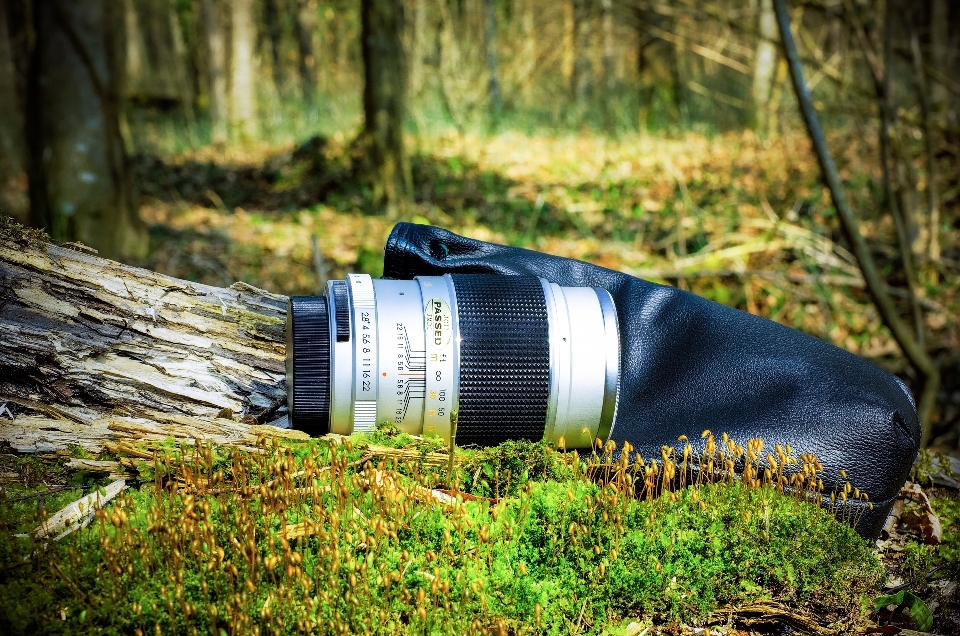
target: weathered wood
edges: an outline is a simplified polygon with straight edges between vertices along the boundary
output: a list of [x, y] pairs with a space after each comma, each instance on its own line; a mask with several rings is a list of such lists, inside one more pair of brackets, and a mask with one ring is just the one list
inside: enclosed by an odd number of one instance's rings
[[0, 439], [19, 451], [48, 451], [79, 445], [93, 451], [102, 451], [105, 441], [125, 439], [209, 439], [224, 443], [253, 444], [258, 434], [296, 435], [271, 426], [255, 426], [268, 420], [285, 421], [285, 298], [239, 282], [227, 290], [181, 280], [104, 259], [89, 253], [47, 243], [43, 236], [0, 218], [0, 404], [7, 403], [15, 419], [0, 418]]
[[126, 488], [126, 481], [121, 479], [111, 482], [102, 492], [98, 489], [92, 493], [69, 504], [41, 523], [33, 532], [35, 539], [42, 539], [56, 535], [54, 540], [58, 540], [70, 533], [88, 524], [96, 510], [102, 507]]

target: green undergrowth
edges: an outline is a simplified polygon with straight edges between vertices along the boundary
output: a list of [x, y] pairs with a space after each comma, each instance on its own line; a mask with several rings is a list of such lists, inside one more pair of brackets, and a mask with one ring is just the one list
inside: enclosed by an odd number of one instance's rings
[[451, 472], [440, 444], [383, 427], [372, 434], [338, 441], [262, 442], [258, 453], [206, 446], [162, 446], [144, 478], [96, 514], [90, 526], [48, 546], [20, 534], [41, 520], [14, 501], [5, 486], [0, 497], [0, 632], [5, 633], [377, 633], [448, 634], [485, 633], [617, 634], [631, 621], [707, 625], [723, 609], [763, 599], [836, 615], [860, 607], [885, 575], [870, 545], [828, 511], [778, 487], [784, 464], [736, 479], [723, 474], [681, 489], [662, 489], [691, 458], [675, 464], [666, 450], [663, 463], [629, 465], [605, 449], [598, 455], [561, 454], [544, 443], [510, 442], [491, 449], [460, 450]]

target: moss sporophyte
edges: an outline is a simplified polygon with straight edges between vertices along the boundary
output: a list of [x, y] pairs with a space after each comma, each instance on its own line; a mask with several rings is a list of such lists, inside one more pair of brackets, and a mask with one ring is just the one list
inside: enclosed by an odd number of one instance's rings
[[600, 444], [590, 453], [558, 451], [541, 442], [512, 442], [490, 449], [457, 449], [452, 465], [441, 444], [381, 429], [368, 436], [293, 443], [265, 442], [248, 451], [207, 445], [158, 446], [146, 482], [98, 512], [91, 526], [46, 546], [18, 534], [33, 522], [10, 498], [3, 499], [0, 629], [5, 633], [68, 633], [97, 629], [110, 633], [318, 633], [323, 634], [606, 633], [631, 620], [707, 625], [719, 611], [761, 600], [844, 615], [874, 591], [885, 575], [869, 544], [856, 535], [852, 502], [866, 497], [850, 484], [838, 484], [826, 506], [819, 460], [778, 444], [767, 454], [760, 439], [740, 444], [705, 431], [699, 453], [685, 437], [650, 461], [636, 455], [628, 445]]

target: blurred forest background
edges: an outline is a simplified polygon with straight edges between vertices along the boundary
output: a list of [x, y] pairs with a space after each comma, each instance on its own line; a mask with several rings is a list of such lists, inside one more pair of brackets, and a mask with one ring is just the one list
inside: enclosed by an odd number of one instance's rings
[[[222, 287], [238, 279], [280, 293], [314, 293], [325, 279], [356, 271], [379, 274], [385, 237], [397, 219], [433, 223], [470, 236], [575, 257], [673, 285], [812, 333], [895, 371], [910, 385], [928, 418], [927, 442], [948, 448], [960, 442], [960, 2], [942, 0], [724, 0], [4, 0], [0, 7], [0, 212], [47, 230], [57, 242], [80, 242], [111, 258]], [[800, 110], [775, 10], [790, 18], [807, 89], [850, 206], [835, 204]]]

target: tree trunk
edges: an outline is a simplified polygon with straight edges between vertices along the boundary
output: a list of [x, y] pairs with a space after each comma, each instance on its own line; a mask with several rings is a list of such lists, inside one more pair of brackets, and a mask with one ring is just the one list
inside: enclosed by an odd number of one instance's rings
[[95, 248], [108, 257], [142, 257], [146, 252], [148, 236], [139, 215], [119, 123], [123, 68], [123, 6], [107, 0], [76, 0], [68, 2], [50, 0], [33, 4], [36, 41], [32, 55], [28, 101], [28, 141], [31, 156], [30, 181], [31, 214], [36, 225], [47, 228], [56, 241], [78, 241]]
[[497, 39], [496, 5], [494, 0], [484, 0], [484, 37], [486, 58], [488, 70], [488, 96], [490, 115], [495, 118], [499, 116], [502, 106], [502, 97], [499, 77], [496, 38]]
[[281, 96], [285, 95], [286, 85], [282, 54], [282, 44], [283, 32], [280, 17], [284, 7], [280, 6], [282, 0], [264, 0], [264, 20], [266, 25], [268, 44], [271, 56], [271, 68], [274, 85], [277, 92]]
[[372, 187], [373, 200], [384, 208], [388, 215], [395, 218], [406, 208], [412, 194], [412, 181], [409, 162], [403, 139], [403, 127], [406, 114], [407, 66], [402, 44], [404, 21], [403, 0], [363, 0], [361, 5], [362, 19], [362, 45], [365, 81], [363, 95], [365, 128], [363, 133], [367, 164], [366, 172]]
[[230, 120], [232, 132], [242, 138], [249, 138], [256, 135], [257, 127], [254, 58], [256, 35], [254, 7], [254, 0], [230, 0], [232, 55], [231, 53], [231, 88]]
[[35, 230], [24, 232], [13, 223], [0, 221], [0, 404], [6, 403], [15, 419], [0, 423], [0, 439], [19, 451], [50, 451], [77, 445], [98, 453], [107, 443], [125, 439], [164, 439], [168, 436], [252, 444], [258, 431], [279, 432], [277, 428], [250, 425], [286, 418], [285, 357], [286, 298], [239, 283], [226, 290], [172, 278], [44, 242]]
[[298, 48], [298, 68], [300, 80], [301, 95], [305, 102], [312, 103], [316, 96], [317, 87], [316, 48], [314, 40], [317, 26], [317, 5], [316, 0], [298, 0], [298, 9], [295, 24]]
[[227, 104], [225, 68], [226, 54], [224, 31], [217, 0], [200, 0], [200, 18], [206, 61], [207, 88], [209, 103], [209, 116], [211, 121], [213, 142], [217, 144], [225, 144], [227, 137]]
[[754, 112], [757, 130], [763, 133], [769, 133], [770, 105], [774, 75], [777, 67], [777, 54], [775, 42], [777, 37], [776, 19], [774, 14], [772, 0], [760, 0], [758, 22], [759, 37], [755, 57], [752, 89]]
[[27, 169], [28, 165], [26, 141], [24, 135], [24, 108], [23, 92], [19, 84], [19, 74], [15, 58], [17, 45], [14, 40], [26, 34], [14, 29], [15, 22], [11, 14], [14, 8], [11, 4], [0, 7], [0, 95], [6, 96], [0, 99], [0, 215], [7, 214], [24, 223], [28, 223], [30, 213]]

